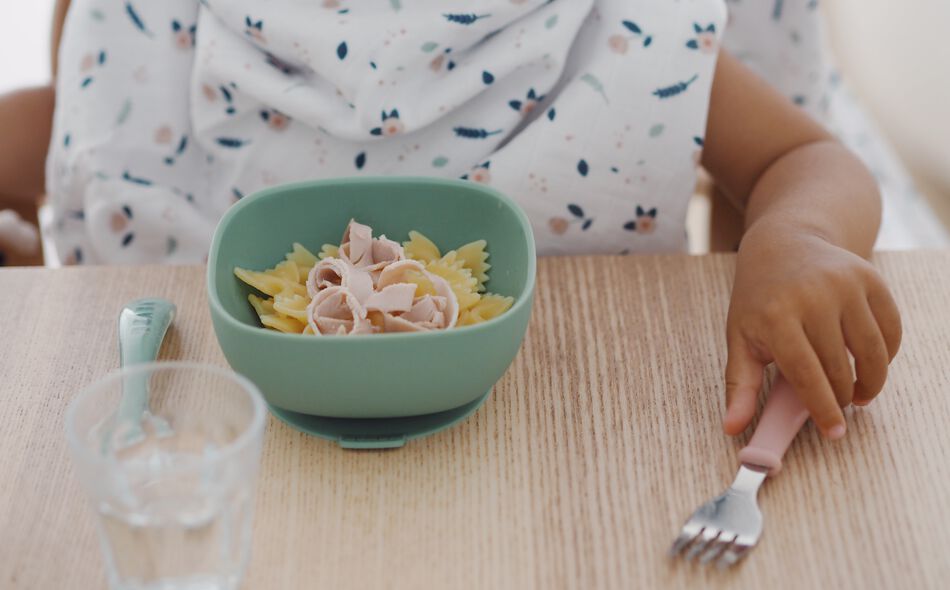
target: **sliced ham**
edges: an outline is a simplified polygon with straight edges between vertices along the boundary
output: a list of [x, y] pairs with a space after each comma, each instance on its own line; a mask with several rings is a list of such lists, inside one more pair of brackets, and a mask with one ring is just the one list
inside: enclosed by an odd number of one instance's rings
[[383, 289], [392, 284], [408, 282], [406, 274], [410, 271], [414, 271], [420, 273], [426, 273], [424, 266], [420, 262], [413, 260], [402, 260], [391, 263], [382, 270], [376, 283], [377, 289]]
[[307, 286], [308, 294], [312, 297], [316, 297], [321, 290], [335, 286], [342, 286], [349, 290], [362, 303], [374, 293], [373, 277], [364, 269], [357, 268], [346, 260], [332, 257], [322, 260], [313, 267], [308, 275]]
[[446, 301], [443, 313], [445, 318], [445, 323], [444, 328], [454, 328], [457, 322], [459, 311], [459, 307], [458, 298], [447, 281], [443, 278], [437, 275], [426, 272], [426, 276], [433, 284], [437, 295], [446, 299]]
[[375, 292], [367, 298], [363, 304], [367, 311], [378, 311], [386, 313], [405, 312], [409, 312], [412, 308], [415, 297], [416, 285], [411, 283], [396, 283], [387, 286]]
[[[458, 299], [450, 284], [443, 278], [427, 271], [421, 262], [406, 259], [403, 246], [385, 237], [373, 238], [371, 227], [351, 221], [344, 234], [339, 256], [324, 258], [312, 268], [307, 279], [307, 290], [312, 299], [307, 308], [308, 330], [319, 335], [340, 335], [382, 332], [409, 332], [447, 329], [456, 326], [459, 312]], [[420, 274], [430, 282], [435, 293], [426, 289], [427, 294], [416, 297]]]
[[400, 316], [402, 319], [410, 322], [430, 324], [440, 328], [445, 325], [445, 320], [444, 316], [447, 304], [446, 298], [439, 296], [431, 296], [427, 295], [418, 299], [412, 306], [410, 310]]
[[371, 228], [352, 220], [344, 233], [340, 249], [340, 256], [354, 265], [355, 267], [365, 269], [371, 272], [379, 272], [389, 264], [405, 259], [404, 249], [400, 244], [385, 237], [373, 238]]
[[315, 334], [324, 335], [373, 333], [373, 327], [367, 316], [367, 311], [360, 303], [354, 294], [344, 287], [340, 286], [331, 286], [320, 291], [307, 308], [308, 324]]

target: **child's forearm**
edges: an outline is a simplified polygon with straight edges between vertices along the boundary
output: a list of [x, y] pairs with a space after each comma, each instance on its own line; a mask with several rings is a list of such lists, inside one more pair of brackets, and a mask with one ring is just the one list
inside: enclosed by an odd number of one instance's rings
[[753, 187], [746, 205], [746, 232], [770, 232], [796, 231], [811, 233], [866, 258], [870, 255], [881, 220], [881, 201], [875, 180], [861, 162], [837, 141], [828, 139], [804, 144], [783, 155], [765, 170]]

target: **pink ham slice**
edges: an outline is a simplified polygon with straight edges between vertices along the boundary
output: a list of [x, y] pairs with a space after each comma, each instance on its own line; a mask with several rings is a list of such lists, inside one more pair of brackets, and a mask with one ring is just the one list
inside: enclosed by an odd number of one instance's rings
[[366, 270], [357, 268], [345, 260], [337, 258], [326, 258], [315, 265], [311, 270], [307, 280], [307, 286], [308, 294], [312, 297], [316, 297], [321, 290], [335, 286], [342, 286], [349, 290], [363, 304], [374, 292], [373, 277]]
[[307, 307], [308, 324], [317, 335], [327, 335], [367, 334], [373, 332], [373, 326], [367, 318], [367, 312], [352, 292], [341, 286], [332, 286], [321, 290]]
[[371, 272], [378, 272], [391, 263], [405, 259], [404, 248], [398, 243], [388, 239], [384, 236], [374, 239], [372, 235], [372, 229], [368, 226], [351, 221], [344, 233], [340, 249], [340, 256], [352, 263], [355, 267], [365, 269]]
[[[374, 240], [371, 227], [351, 221], [344, 234], [339, 258], [330, 257], [318, 262], [311, 270], [307, 280], [307, 291], [313, 299], [307, 308], [308, 324], [315, 334], [361, 334], [379, 331], [368, 318], [368, 312], [382, 313], [383, 322], [382, 332], [404, 332], [448, 329], [456, 326], [459, 309], [458, 299], [448, 282], [440, 276], [428, 272], [421, 262], [406, 259], [401, 245], [382, 236]], [[426, 277], [433, 285], [436, 295], [415, 296], [417, 288], [408, 273], [417, 273]]]
[[384, 317], [384, 331], [391, 332], [420, 331], [451, 328], [456, 325], [459, 307], [457, 297], [446, 280], [425, 270], [422, 264], [413, 260], [402, 260], [391, 264], [384, 268], [377, 282], [377, 288], [385, 289], [406, 282], [406, 273], [413, 271], [421, 273], [431, 281], [436, 291], [436, 297], [424, 296], [415, 300], [412, 309], [400, 316], [388, 312]]
[[412, 283], [396, 283], [387, 286], [369, 296], [363, 303], [367, 311], [378, 311], [386, 313], [400, 313], [409, 312], [412, 308], [415, 297], [416, 285]]

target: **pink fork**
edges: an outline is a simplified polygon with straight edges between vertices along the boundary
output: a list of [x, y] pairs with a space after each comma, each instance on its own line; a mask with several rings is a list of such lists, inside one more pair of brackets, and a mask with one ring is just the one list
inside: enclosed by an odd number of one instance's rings
[[734, 482], [723, 494], [700, 506], [684, 525], [670, 549], [671, 557], [683, 553], [687, 561], [698, 557], [703, 566], [715, 561], [721, 569], [736, 564], [758, 542], [762, 532], [762, 516], [756, 501], [757, 492], [767, 475], [774, 476], [780, 471], [783, 455], [807, 419], [808, 413], [789, 383], [779, 373], [774, 381], [762, 415], [749, 444], [739, 452], [740, 467]]

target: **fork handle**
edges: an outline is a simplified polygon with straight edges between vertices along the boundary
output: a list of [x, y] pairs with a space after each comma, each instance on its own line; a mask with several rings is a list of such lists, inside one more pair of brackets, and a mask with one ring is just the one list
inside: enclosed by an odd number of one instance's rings
[[748, 445], [739, 452], [738, 458], [744, 464], [768, 468], [770, 477], [776, 475], [782, 468], [782, 458], [790, 444], [809, 417], [809, 413], [788, 381], [779, 373], [774, 380], [760, 420]]

